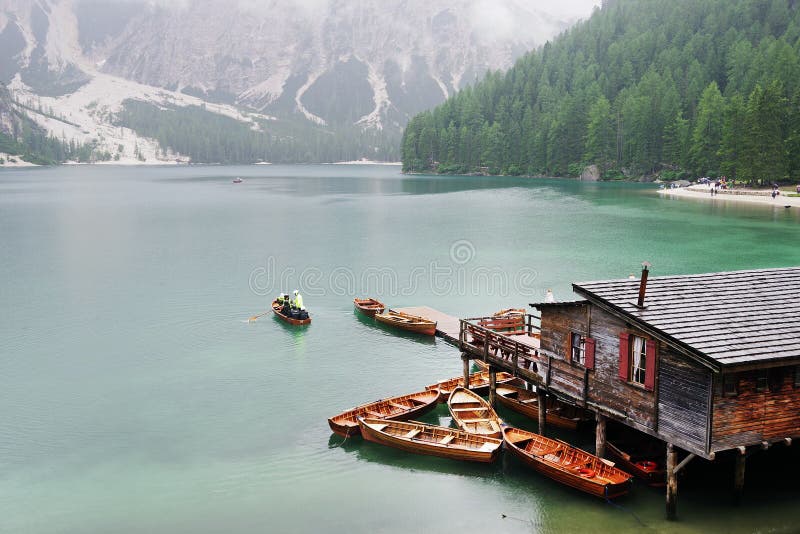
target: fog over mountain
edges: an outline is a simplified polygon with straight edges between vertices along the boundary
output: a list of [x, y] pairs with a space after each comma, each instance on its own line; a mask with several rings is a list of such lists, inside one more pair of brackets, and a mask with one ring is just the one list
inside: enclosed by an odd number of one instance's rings
[[17, 99], [35, 99], [79, 128], [43, 117], [32, 117], [59, 136], [84, 140], [99, 136], [108, 144], [128, 143], [139, 135], [110, 127], [125, 100], [133, 98], [162, 105], [178, 106], [216, 104], [205, 109], [248, 122], [276, 119], [341, 130], [399, 132], [412, 115], [437, 104], [490, 69], [507, 69], [517, 57], [560, 32], [579, 18], [588, 16], [599, 0], [540, 2], [517, 0], [232, 0], [1, 0], [0, 5], [0, 82], [9, 85]]

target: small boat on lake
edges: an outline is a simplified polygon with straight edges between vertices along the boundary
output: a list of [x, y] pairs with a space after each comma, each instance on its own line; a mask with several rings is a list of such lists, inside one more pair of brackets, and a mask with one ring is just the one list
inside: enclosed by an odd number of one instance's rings
[[[539, 409], [539, 400], [536, 392], [509, 384], [497, 385], [496, 392], [498, 402], [509, 409], [516, 411], [532, 419], [538, 419]], [[579, 408], [565, 404], [549, 396], [547, 402], [546, 422], [557, 427], [573, 430], [577, 429], [578, 425], [588, 419], [587, 413]]]
[[237, 177], [231, 181], [235, 184], [241, 183], [243, 182], [242, 178], [238, 177]]
[[358, 421], [362, 437], [369, 441], [392, 447], [412, 453], [430, 455], [459, 460], [491, 463], [497, 459], [502, 447], [502, 439], [477, 435], [456, 429], [413, 422], [394, 421], [374, 418], [364, 418], [358, 417]]
[[665, 472], [661, 461], [666, 452], [663, 444], [659, 445], [654, 441], [643, 441], [639, 443], [620, 440], [607, 440], [606, 445], [606, 453], [611, 458], [623, 469], [651, 486], [658, 487], [666, 485]]
[[[424, 388], [429, 390], [436, 389], [440, 390], [440, 398], [439, 402], [446, 402], [450, 394], [456, 387], [463, 386], [464, 380], [463, 376], [458, 376], [429, 385]], [[489, 371], [480, 371], [469, 375], [469, 389], [480, 396], [488, 393], [490, 384]], [[514, 376], [506, 372], [496, 372], [496, 378], [497, 384], [506, 383], [514, 381]]]
[[369, 417], [393, 420], [405, 420], [422, 415], [433, 409], [438, 401], [439, 394], [438, 390], [426, 391], [428, 390], [377, 401], [361, 405], [350, 410], [341, 413], [328, 419], [329, 425], [333, 432], [344, 437], [352, 436], [359, 433], [358, 417]]
[[556, 481], [601, 498], [614, 498], [625, 494], [629, 491], [631, 475], [615, 467], [608, 462], [559, 440], [551, 439], [537, 434], [512, 427], [504, 427], [503, 433], [506, 449], [536, 471]]
[[487, 402], [477, 394], [462, 387], [457, 387], [451, 393], [448, 399], [448, 407], [453, 419], [459, 428], [467, 432], [480, 435], [499, 438], [502, 434], [501, 426], [503, 422]]
[[311, 323], [311, 316], [302, 319], [298, 317], [296, 318], [285, 314], [283, 310], [283, 306], [279, 304], [277, 300], [272, 302], [272, 309], [275, 315], [284, 321], [290, 324], [295, 325], [307, 325]]
[[436, 331], [436, 322], [430, 320], [426, 318], [392, 310], [389, 310], [383, 313], [377, 314], [374, 316], [376, 320], [384, 324], [408, 331], [425, 335], [434, 336]]
[[371, 298], [363, 299], [354, 298], [354, 306], [356, 310], [370, 317], [374, 317], [377, 314], [383, 313], [385, 309], [385, 305], [379, 301]]

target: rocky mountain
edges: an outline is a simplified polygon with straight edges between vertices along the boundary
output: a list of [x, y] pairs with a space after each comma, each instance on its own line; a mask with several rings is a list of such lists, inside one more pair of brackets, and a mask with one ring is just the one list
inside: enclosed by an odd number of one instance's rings
[[[110, 122], [126, 98], [139, 98], [160, 104], [187, 105], [202, 102], [219, 104], [226, 114], [255, 114], [327, 128], [399, 132], [413, 114], [437, 104], [491, 69], [508, 68], [521, 54], [559, 33], [579, 16], [587, 16], [591, 0], [558, 18], [523, 0], [209, 0], [171, 2], [155, 0], [1, 0], [0, 5], [0, 80], [27, 98], [48, 98], [47, 104], [77, 118], [82, 114], [93, 117], [82, 131], [92, 131], [97, 124]], [[90, 93], [96, 99], [70, 98], [81, 91]], [[86, 90], [101, 78], [103, 90]], [[135, 94], [144, 86], [149, 97]], [[112, 84], [123, 93], [107, 92]]]

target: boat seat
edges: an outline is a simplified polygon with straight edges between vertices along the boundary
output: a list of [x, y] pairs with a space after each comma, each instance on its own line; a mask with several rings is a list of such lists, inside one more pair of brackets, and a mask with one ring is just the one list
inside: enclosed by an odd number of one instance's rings
[[409, 407], [405, 405], [389, 401], [388, 404], [393, 407], [396, 408], [400, 409], [405, 410], [409, 409]]
[[490, 422], [490, 420], [485, 418], [478, 418], [476, 419], [462, 419], [463, 424], [464, 423], [481, 423]]
[[412, 439], [418, 435], [422, 431], [419, 429], [412, 429], [412, 430], [408, 432], [405, 436], [406, 438], [411, 439]]
[[439, 443], [445, 445], [451, 442], [455, 437], [455, 435], [451, 434], [449, 434], [440, 440]]
[[538, 399], [537, 397], [533, 397], [533, 398], [519, 401], [524, 404], [529, 404], [538, 403]]

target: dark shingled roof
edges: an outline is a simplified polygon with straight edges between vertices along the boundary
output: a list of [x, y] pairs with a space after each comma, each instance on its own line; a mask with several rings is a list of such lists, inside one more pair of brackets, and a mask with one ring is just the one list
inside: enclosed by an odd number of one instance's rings
[[800, 358], [800, 267], [724, 272], [693, 275], [653, 277], [648, 280], [644, 310], [636, 307], [640, 280], [616, 280], [579, 283], [573, 284], [575, 292], [591, 300], [600, 301], [660, 332], [700, 354], [723, 365], [731, 365]]

